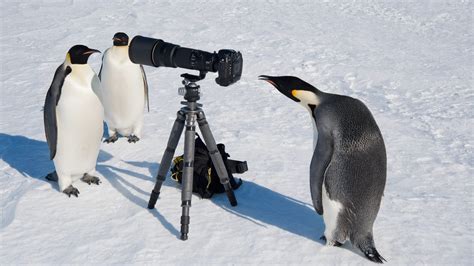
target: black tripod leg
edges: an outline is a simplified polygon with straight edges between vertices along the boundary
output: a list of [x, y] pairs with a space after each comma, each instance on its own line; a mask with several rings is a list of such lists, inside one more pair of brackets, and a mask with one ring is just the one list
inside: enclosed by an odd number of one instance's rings
[[185, 117], [184, 113], [182, 111], [178, 111], [176, 120], [173, 125], [167, 145], [167, 147], [164, 153], [162, 158], [157, 176], [155, 185], [150, 197], [148, 205], [148, 209], [153, 209], [159, 196], [162, 184], [165, 180], [178, 143], [184, 127]]
[[196, 114], [193, 112], [187, 114], [186, 119], [185, 141], [184, 144], [184, 163], [182, 183], [182, 202], [181, 231], [181, 240], [187, 240], [188, 236], [190, 219], [189, 210], [191, 206], [191, 202], [193, 185], [194, 154], [195, 150], [195, 132], [196, 134], [195, 124]]
[[225, 165], [218, 149], [216, 143], [204, 114], [202, 110], [197, 113], [197, 120], [202, 134], [205, 142], [207, 146], [213, 163], [215, 167], [221, 183], [224, 187], [231, 206], [237, 206], [237, 201], [235, 195], [230, 184], [228, 174]]

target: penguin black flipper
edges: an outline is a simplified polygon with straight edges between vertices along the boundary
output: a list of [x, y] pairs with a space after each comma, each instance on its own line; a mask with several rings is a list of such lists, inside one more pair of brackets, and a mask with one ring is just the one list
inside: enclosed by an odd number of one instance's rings
[[105, 54], [105, 52], [102, 56], [102, 58], [101, 62], [102, 62], [98, 75], [99, 80], [101, 80], [101, 74], [104, 62], [103, 62]]
[[[316, 147], [311, 161], [310, 170], [310, 186], [312, 199], [314, 207], [318, 214], [323, 215], [322, 194], [322, 188], [324, 181], [326, 170], [329, 166], [332, 157], [333, 151], [333, 139], [330, 132], [328, 132], [323, 128], [318, 127], [318, 138]], [[317, 111], [313, 108], [313, 116], [316, 121], [321, 121], [326, 114], [321, 115], [322, 112], [324, 112], [324, 107]]]
[[58, 67], [56, 71], [51, 85], [47, 93], [44, 106], [44, 121], [45, 133], [50, 152], [50, 161], [54, 158], [56, 154], [57, 136], [57, 128], [56, 111], [56, 107], [59, 101], [61, 94], [61, 90], [66, 76], [70, 74], [72, 70], [68, 65], [67, 67], [63, 64]]
[[143, 65], [140, 65], [140, 67], [144, 84], [145, 96], [147, 105], [147, 109], [149, 113], [150, 108], [149, 110], [149, 102], [148, 85], [146, 75], [144, 70]]

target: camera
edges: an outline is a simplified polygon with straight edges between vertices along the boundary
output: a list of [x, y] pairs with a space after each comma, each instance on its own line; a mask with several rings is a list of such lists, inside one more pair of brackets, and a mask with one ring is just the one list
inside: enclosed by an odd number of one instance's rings
[[164, 67], [181, 68], [197, 70], [203, 73], [208, 72], [217, 72], [218, 76], [215, 80], [218, 85], [225, 86], [231, 85], [240, 79], [242, 73], [243, 61], [241, 53], [230, 49], [223, 49], [212, 53], [195, 49], [182, 47], [178, 45], [163, 41], [163, 40], [140, 36], [135, 36], [132, 40], [129, 47], [129, 58], [133, 63], [157, 67], [163, 66]]

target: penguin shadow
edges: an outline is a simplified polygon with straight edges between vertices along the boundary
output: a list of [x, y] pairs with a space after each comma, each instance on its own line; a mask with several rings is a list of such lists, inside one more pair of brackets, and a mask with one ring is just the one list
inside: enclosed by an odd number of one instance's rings
[[[0, 159], [13, 168], [26, 178], [32, 178], [43, 182], [59, 192], [59, 187], [57, 182], [52, 182], [45, 179], [46, 175], [54, 170], [54, 164], [49, 158], [49, 148], [46, 142], [29, 138], [21, 135], [11, 135], [0, 132]], [[147, 202], [130, 191], [133, 190], [145, 196], [149, 195], [149, 191], [144, 191], [122, 177], [119, 173], [150, 181], [154, 180], [151, 176], [147, 176], [124, 169], [105, 164], [103, 164], [113, 158], [112, 155], [100, 149], [96, 169], [114, 188], [132, 202], [143, 208], [147, 208]], [[169, 231], [178, 237], [179, 231], [171, 225], [156, 209], [150, 211], [163, 225]], [[4, 221], [0, 227], [6, 227], [11, 221]], [[158, 163], [151, 166], [153, 173], [158, 167]], [[14, 208], [8, 211], [13, 213], [9, 217], [14, 217], [16, 203]]]
[[[7, 164], [10, 167], [14, 169], [22, 176], [26, 179], [29, 178], [33, 178], [41, 181], [59, 191], [58, 185], [49, 183], [44, 178], [48, 172], [48, 169], [54, 169], [53, 163], [49, 159], [49, 150], [46, 142], [33, 139], [19, 135], [11, 135], [3, 133], [0, 133], [0, 160]], [[26, 181], [22, 186], [18, 187], [9, 194], [4, 196], [2, 200], [8, 200], [9, 202], [4, 202], [5, 206], [2, 209], [2, 219], [0, 223], [0, 229], [5, 228], [14, 221], [18, 202], [28, 190], [29, 186]], [[8, 174], [2, 171], [2, 175], [8, 175]], [[9, 169], [6, 166], [4, 170]], [[9, 182], [7, 178], [5, 182]]]
[[50, 184], [52, 188], [59, 190], [57, 183], [49, 183], [44, 177], [54, 169], [54, 164], [49, 158], [50, 155], [48, 146], [46, 142], [29, 138], [21, 135], [11, 135], [3, 133], [0, 133], [0, 159], [13, 168], [26, 178], [30, 177], [41, 181]]
[[[324, 224], [322, 218], [316, 213], [311, 204], [306, 203], [274, 191], [251, 181], [245, 181], [244, 178], [243, 183], [235, 192], [238, 203], [236, 207], [231, 207], [225, 194], [216, 194], [210, 199], [212, 203], [230, 213], [248, 221], [258, 226], [265, 227], [269, 225], [277, 227], [290, 233], [310, 239], [321, 244], [325, 244], [320, 238], [324, 231]], [[158, 170], [157, 163], [127, 161], [127, 163], [136, 167], [143, 167], [148, 168], [151, 176], [155, 176]], [[163, 185], [176, 188], [181, 187], [168, 176]], [[150, 195], [149, 191], [146, 195]]]
[[[119, 168], [111, 165], [102, 164], [98, 164], [96, 169], [116, 190], [133, 203], [142, 208], [147, 209], [172, 235], [179, 237], [180, 233], [164, 216], [159, 213], [157, 209], [148, 210], [148, 202], [144, 199], [150, 196], [151, 191], [145, 191], [123, 177], [120, 174], [129, 176], [147, 181], [154, 182], [154, 179], [151, 175], [149, 176], [126, 169]], [[150, 167], [150, 172], [155, 172], [159, 165], [158, 163], [152, 164], [151, 163], [145, 167]], [[141, 194], [141, 197], [135, 194]]]
[[[46, 175], [54, 171], [54, 166], [53, 161], [49, 159], [50, 154], [48, 145], [47, 145], [46, 141], [35, 140], [21, 135], [12, 135], [0, 133], [0, 158], [11, 167], [17, 170], [20, 174], [26, 178], [33, 178], [48, 184], [59, 192], [59, 187], [57, 182], [51, 182], [45, 179]], [[110, 160], [113, 156], [101, 150], [98, 157], [98, 163]]]
[[108, 132], [108, 126], [106, 122], [104, 120], [103, 125], [103, 134], [102, 138], [105, 139], [109, 138], [110, 136]]

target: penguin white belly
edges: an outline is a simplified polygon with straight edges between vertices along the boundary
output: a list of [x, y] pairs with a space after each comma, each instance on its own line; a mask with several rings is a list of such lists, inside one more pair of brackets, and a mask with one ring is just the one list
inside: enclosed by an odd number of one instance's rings
[[338, 217], [341, 210], [342, 210], [343, 206], [340, 202], [330, 199], [326, 190], [324, 182], [322, 188], [322, 196], [323, 214], [323, 218], [325, 225], [325, 232], [324, 234], [328, 241], [328, 245], [330, 241], [334, 241], [333, 235], [336, 230], [338, 221]]
[[133, 133], [134, 128], [141, 123], [143, 116], [143, 112], [145, 105], [145, 91], [143, 78], [140, 66], [132, 63], [128, 60], [120, 60], [112, 55], [107, 54], [104, 59], [103, 68], [101, 74], [101, 98], [105, 111], [105, 119], [109, 127], [117, 130], [122, 135], [128, 136]]
[[89, 86], [72, 81], [67, 77], [63, 86], [60, 99], [56, 108], [58, 133], [57, 144], [57, 152], [54, 161], [55, 167], [57, 172], [71, 177], [74, 181], [83, 176], [83, 174], [95, 169], [97, 159], [100, 148], [101, 140], [103, 133], [103, 108], [98, 98]]

